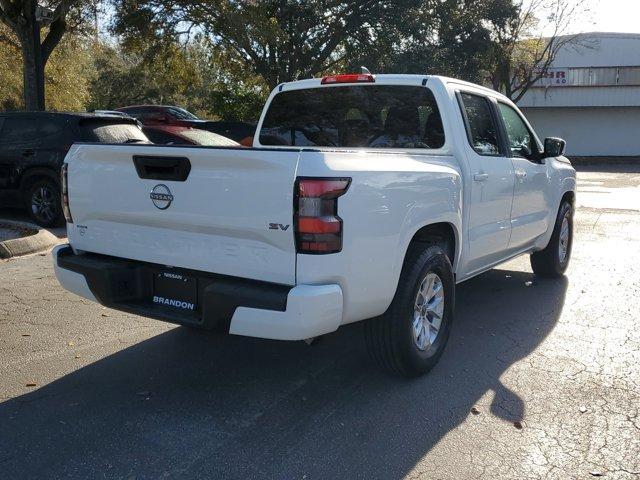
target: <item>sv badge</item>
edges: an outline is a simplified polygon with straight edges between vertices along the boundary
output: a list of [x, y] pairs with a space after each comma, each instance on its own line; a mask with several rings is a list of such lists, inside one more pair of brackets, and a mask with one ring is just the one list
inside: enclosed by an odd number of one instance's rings
[[285, 225], [277, 223], [269, 223], [269, 229], [274, 230], [279, 230], [286, 231], [289, 227], [290, 226], [289, 224]]

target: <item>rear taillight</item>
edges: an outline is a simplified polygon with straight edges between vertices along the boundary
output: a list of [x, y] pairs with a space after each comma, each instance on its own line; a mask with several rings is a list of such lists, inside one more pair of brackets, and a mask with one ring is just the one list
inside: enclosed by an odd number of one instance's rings
[[65, 217], [67, 223], [73, 223], [73, 221], [70, 210], [69, 206], [68, 187], [68, 163], [63, 163], [61, 171], [61, 179], [62, 193], [61, 191], [63, 213]]
[[351, 178], [298, 178], [295, 187], [295, 216], [294, 220], [297, 252], [309, 254], [326, 254], [340, 252], [342, 248], [342, 231], [343, 225], [342, 220], [338, 215], [338, 198], [346, 193], [350, 183]]
[[327, 84], [350, 83], [375, 83], [375, 77], [371, 74], [362, 73], [360, 74], [345, 74], [326, 76], [322, 78], [321, 83], [323, 85]]

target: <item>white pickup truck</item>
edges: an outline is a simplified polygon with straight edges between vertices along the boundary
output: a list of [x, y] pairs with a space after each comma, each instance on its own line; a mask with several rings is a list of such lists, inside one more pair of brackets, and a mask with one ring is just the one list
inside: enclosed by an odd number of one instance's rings
[[57, 247], [53, 252], [56, 276], [66, 289], [109, 307], [171, 322], [249, 336], [287, 340], [311, 339], [334, 331], [344, 324], [367, 320], [364, 330], [372, 358], [382, 367], [407, 377], [424, 373], [436, 363], [447, 342], [453, 318], [455, 285], [521, 254], [530, 254], [533, 271], [542, 277], [562, 276], [570, 259], [576, 179], [574, 169], [564, 155], [564, 141], [549, 137], [542, 145], [532, 128], [512, 102], [494, 91], [458, 80], [435, 76], [347, 74], [281, 84], [272, 92], [262, 114], [252, 148], [159, 146], [146, 144], [75, 144], [67, 155], [63, 172], [63, 206], [68, 223], [69, 245]]

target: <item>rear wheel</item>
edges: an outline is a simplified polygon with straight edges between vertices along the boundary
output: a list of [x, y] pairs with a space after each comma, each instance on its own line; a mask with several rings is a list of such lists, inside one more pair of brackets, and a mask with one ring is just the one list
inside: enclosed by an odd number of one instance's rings
[[545, 278], [556, 278], [562, 276], [566, 270], [569, 264], [571, 254], [573, 238], [573, 208], [569, 202], [564, 201], [560, 207], [551, 238], [546, 248], [540, 251], [533, 253], [530, 257], [531, 265], [534, 273], [538, 276]]
[[31, 184], [26, 193], [26, 201], [27, 207], [32, 218], [37, 224], [45, 227], [60, 226], [64, 224], [64, 218], [61, 205], [61, 200], [60, 191], [56, 183], [51, 179], [46, 178], [38, 180]]
[[425, 373], [435, 366], [443, 352], [449, 337], [453, 315], [455, 281], [450, 262], [444, 250], [438, 245], [415, 244], [411, 247], [404, 265], [396, 294], [388, 310], [380, 317], [366, 321], [365, 333], [368, 350], [375, 363], [382, 368], [393, 373], [409, 377], [414, 377]]

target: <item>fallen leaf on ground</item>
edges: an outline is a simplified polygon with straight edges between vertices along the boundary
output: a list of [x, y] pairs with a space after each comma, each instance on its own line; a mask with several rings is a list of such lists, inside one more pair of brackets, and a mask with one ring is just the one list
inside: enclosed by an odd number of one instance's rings
[[599, 471], [592, 471], [591, 470], [590, 475], [596, 477], [600, 477], [604, 476], [604, 473]]
[[477, 407], [473, 406], [471, 409], [471, 413], [475, 415], [479, 415], [480, 413], [480, 412]]
[[23, 332], [22, 337], [29, 337], [32, 335], [28, 333], [24, 333]]
[[107, 317], [110, 315], [106, 313], [102, 313], [101, 316], [103, 317]]
[[34, 382], [29, 382], [25, 384], [27, 385], [25, 386], [30, 387], [34, 387], [38, 385]]
[[521, 430], [523, 429], [523, 425], [520, 421], [517, 421], [513, 422], [513, 424], [516, 429]]
[[74, 346], [75, 344], [73, 341], [69, 341], [68, 344], [68, 346]]

